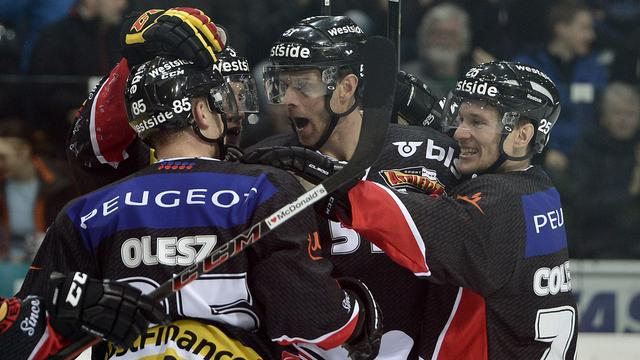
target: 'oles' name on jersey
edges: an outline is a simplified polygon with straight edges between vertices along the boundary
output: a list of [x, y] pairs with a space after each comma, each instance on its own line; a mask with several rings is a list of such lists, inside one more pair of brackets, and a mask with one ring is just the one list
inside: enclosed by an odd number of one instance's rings
[[310, 49], [298, 44], [285, 44], [281, 43], [272, 47], [270, 52], [270, 56], [273, 57], [301, 58], [306, 59], [311, 58]]
[[456, 86], [456, 90], [465, 92], [470, 94], [487, 95], [491, 97], [494, 97], [499, 94], [498, 89], [494, 86], [489, 86], [489, 84], [484, 82], [462, 80], [457, 82]]
[[[151, 236], [143, 236], [140, 238], [130, 238], [124, 241], [121, 246], [121, 256], [123, 264], [129, 268], [136, 268], [143, 264], [149, 266], [155, 265], [178, 266], [189, 266], [204, 259], [215, 247], [217, 240], [217, 235], [194, 235], [196, 236], [174, 237], [157, 237], [153, 247]], [[157, 253], [152, 253], [155, 248]]]

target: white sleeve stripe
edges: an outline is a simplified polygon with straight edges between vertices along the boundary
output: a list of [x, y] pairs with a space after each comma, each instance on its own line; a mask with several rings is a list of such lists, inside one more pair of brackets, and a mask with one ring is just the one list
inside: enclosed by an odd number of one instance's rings
[[449, 327], [452, 322], [454, 318], [460, 303], [463, 291], [463, 287], [459, 287], [457, 295], [450, 315], [445, 326], [443, 328], [438, 338], [431, 360], [437, 360], [440, 350]]
[[396, 195], [393, 191], [386, 187], [377, 183], [371, 182], [375, 185], [386, 191], [389, 196], [393, 199], [396, 205], [401, 212], [410, 229], [413, 236], [414, 240], [419, 248], [424, 262], [425, 269], [427, 269], [427, 273], [413, 273], [417, 276], [431, 276], [431, 272], [429, 271], [429, 267], [426, 260], [426, 251], [424, 242], [419, 231], [418, 230], [416, 225], [409, 212], [405, 206]]
[[102, 155], [97, 140], [95, 127], [96, 127], [95, 121], [96, 107], [97, 103], [102, 90], [109, 80], [106, 80], [96, 92], [94, 99], [91, 106], [89, 128], [92, 147], [97, 159], [102, 163], [107, 163], [106, 159]]
[[49, 336], [48, 329], [45, 328], [45, 330], [43, 334], [34, 348], [28, 358], [28, 360], [31, 360], [35, 358], [35, 357], [41, 349], [42, 347], [48, 339]]
[[[96, 92], [94, 99], [91, 106], [89, 128], [91, 142], [93, 151], [98, 161], [102, 164], [108, 164], [114, 168], [117, 168], [119, 164], [118, 162], [110, 162], [105, 159], [100, 149], [97, 138], [96, 129], [96, 120], [95, 116], [96, 112], [96, 106], [101, 92], [110, 79], [107, 79], [100, 87]], [[124, 149], [122, 153], [123, 160], [128, 158], [128, 153]]]
[[354, 304], [354, 309], [349, 320], [343, 326], [336, 330], [326, 334], [314, 339], [306, 339], [299, 337], [289, 337], [285, 335], [275, 339], [272, 339], [272, 341], [279, 342], [288, 342], [286, 343], [300, 342], [316, 344], [324, 341], [338, 333], [342, 331], [354, 321], [360, 311], [358, 302], [356, 301]]

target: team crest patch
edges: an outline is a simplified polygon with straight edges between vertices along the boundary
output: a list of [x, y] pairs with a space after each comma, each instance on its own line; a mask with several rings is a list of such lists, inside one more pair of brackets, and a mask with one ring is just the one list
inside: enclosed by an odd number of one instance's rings
[[446, 194], [444, 184], [438, 180], [437, 173], [433, 170], [428, 169], [423, 166], [418, 167], [411, 167], [398, 169], [382, 170], [378, 172], [388, 186], [394, 189], [402, 192], [413, 191], [423, 192], [429, 194]]
[[21, 302], [15, 298], [10, 299], [6, 299], [0, 302], [0, 335], [7, 331], [13, 325], [17, 319], [21, 309]]

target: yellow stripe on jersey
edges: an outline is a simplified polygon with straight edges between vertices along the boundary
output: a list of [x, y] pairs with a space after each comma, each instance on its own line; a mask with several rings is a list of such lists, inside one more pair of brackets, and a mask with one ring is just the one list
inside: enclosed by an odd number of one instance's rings
[[232, 359], [240, 358], [248, 360], [262, 360], [262, 357], [251, 348], [228, 336], [215, 326], [192, 320], [180, 320], [167, 325], [160, 325], [148, 329], [147, 333], [137, 339], [130, 348], [122, 349], [110, 343], [105, 359], [126, 360], [134, 359], [141, 360], [159, 360], [164, 359], [195, 360], [216, 359], [222, 357]]

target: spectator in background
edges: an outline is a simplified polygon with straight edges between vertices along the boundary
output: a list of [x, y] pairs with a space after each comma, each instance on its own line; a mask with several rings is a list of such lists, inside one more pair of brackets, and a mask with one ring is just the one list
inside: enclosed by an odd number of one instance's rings
[[607, 80], [606, 68], [599, 63], [595, 55], [590, 52], [591, 45], [595, 38], [592, 16], [590, 10], [585, 4], [575, 1], [559, 1], [552, 5], [547, 18], [549, 37], [544, 49], [530, 54], [518, 55], [515, 60], [535, 66], [547, 74], [555, 83], [559, 91], [562, 110], [544, 158], [544, 165], [557, 179], [565, 175], [568, 165], [568, 157], [579, 135], [585, 126], [595, 121], [595, 103], [597, 94], [606, 86]]
[[568, 237], [576, 242], [571, 247], [574, 257], [597, 258], [633, 258], [640, 259], [640, 228], [637, 223], [640, 218], [640, 145], [639, 139], [640, 117], [640, 95], [634, 87], [620, 83], [613, 83], [605, 89], [602, 97], [599, 118], [599, 122], [588, 127], [574, 148], [573, 154], [570, 159], [570, 173], [572, 181], [568, 200], [573, 211], [567, 211], [569, 228], [576, 235]]
[[34, 153], [34, 132], [23, 120], [16, 118], [0, 119], [0, 259], [23, 260], [28, 260], [37, 249], [46, 229], [53, 220], [58, 212], [73, 196], [73, 189], [69, 181], [66, 164], [51, 160], [45, 160]]
[[80, 0], [70, 15], [44, 28], [34, 48], [30, 66], [30, 74], [68, 76], [56, 80], [56, 84], [51, 83], [37, 87], [34, 100], [40, 111], [35, 115], [36, 125], [48, 129], [55, 147], [61, 149], [63, 157], [63, 146], [67, 130], [77, 110], [88, 93], [88, 77], [105, 75], [120, 58], [119, 40], [120, 24], [127, 6], [127, 0]]
[[33, 44], [42, 28], [51, 23], [64, 17], [77, 0], [0, 0], [0, 22], [7, 24], [7, 27], [13, 29], [21, 40], [21, 46], [22, 50], [19, 63], [22, 71], [26, 72]]
[[[402, 65], [403, 70], [416, 76], [427, 83], [434, 95], [440, 97], [446, 96], [449, 91], [455, 86], [456, 80], [462, 76], [466, 70], [474, 64], [471, 54], [471, 32], [469, 16], [463, 8], [451, 3], [443, 3], [435, 6], [428, 12], [424, 16], [418, 30], [417, 43], [419, 55], [419, 59]], [[491, 57], [483, 58], [480, 62], [490, 61]]]

